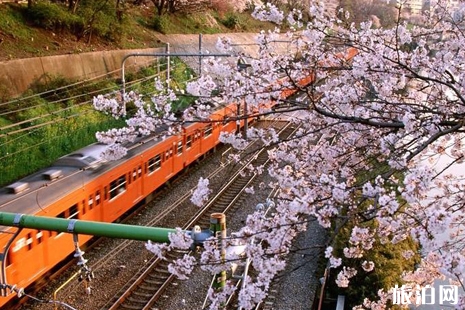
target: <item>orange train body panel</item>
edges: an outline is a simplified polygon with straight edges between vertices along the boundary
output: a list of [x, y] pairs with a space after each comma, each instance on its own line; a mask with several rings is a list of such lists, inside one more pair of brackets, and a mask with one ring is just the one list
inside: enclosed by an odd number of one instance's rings
[[[238, 105], [233, 103], [216, 110], [210, 117], [211, 123], [195, 123], [185, 126], [180, 134], [162, 139], [143, 137], [133, 145], [123, 159], [111, 162], [102, 162], [97, 155], [106, 147], [100, 144], [94, 144], [58, 159], [55, 164], [0, 190], [0, 211], [8, 212], [107, 222], [114, 222], [135, 205], [148, 197], [157, 189], [178, 173], [219, 144], [219, 136], [222, 131], [235, 132], [239, 123], [242, 128], [245, 121], [236, 122]], [[0, 261], [5, 267], [5, 274], [0, 270], [0, 284], [5, 280], [7, 284], [14, 285], [24, 289], [39, 279], [52, 268], [74, 251], [73, 237], [71, 234], [22, 229], [0, 226], [0, 254], [8, 253], [0, 256]], [[7, 290], [8, 295], [0, 298], [0, 308], [16, 296]], [[299, 89], [283, 89], [281, 98], [286, 98], [296, 93]], [[303, 87], [313, 82], [315, 77], [311, 73], [308, 78], [301, 81], [298, 86]], [[79, 235], [80, 246], [90, 240], [91, 236]], [[19, 232], [12, 242], [7, 252], [6, 247], [15, 232]], [[253, 116], [247, 120], [252, 122]]]

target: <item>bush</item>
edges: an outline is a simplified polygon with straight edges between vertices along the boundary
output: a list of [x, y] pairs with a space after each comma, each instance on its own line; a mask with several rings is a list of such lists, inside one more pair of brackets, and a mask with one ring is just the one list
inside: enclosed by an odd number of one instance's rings
[[124, 35], [125, 31], [125, 25], [127, 24], [127, 20], [122, 12], [118, 11], [111, 2], [93, 1], [83, 0], [80, 4], [76, 12], [83, 21], [84, 28], [82, 29], [81, 33], [77, 33], [79, 39], [86, 37], [89, 42], [94, 35], [115, 42], [119, 42]]
[[156, 15], [153, 20], [153, 24], [152, 25], [153, 29], [164, 34], [166, 33], [166, 30], [169, 22], [168, 18], [163, 15], [162, 16]]
[[30, 8], [26, 10], [27, 17], [35, 26], [39, 27], [57, 32], [65, 31], [66, 30], [74, 32], [78, 28], [82, 28], [83, 22], [81, 18], [69, 12], [66, 7], [54, 3], [42, 2], [38, 2]]
[[221, 20], [221, 23], [226, 27], [230, 29], [235, 29], [240, 26], [240, 21], [239, 17], [235, 14], [231, 12], [230, 12], [226, 14], [225, 18]]

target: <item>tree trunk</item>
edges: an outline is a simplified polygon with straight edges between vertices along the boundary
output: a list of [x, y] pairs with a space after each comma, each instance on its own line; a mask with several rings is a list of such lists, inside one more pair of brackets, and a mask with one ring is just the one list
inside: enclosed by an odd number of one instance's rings
[[[79, 0], [75, 0], [74, 2], [71, 10], [73, 14], [76, 13], [77, 8], [78, 6]], [[74, 1], [72, 0], [70, 0], [70, 3]]]

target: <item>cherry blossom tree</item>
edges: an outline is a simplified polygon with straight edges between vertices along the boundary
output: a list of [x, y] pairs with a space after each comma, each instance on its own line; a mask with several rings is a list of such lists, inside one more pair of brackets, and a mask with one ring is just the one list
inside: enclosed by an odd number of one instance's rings
[[[174, 134], [180, 124], [203, 120], [213, 108], [211, 103], [228, 102], [247, 102], [247, 113], [273, 114], [299, 112], [288, 118], [299, 128], [294, 138], [280, 141], [276, 134], [265, 129], [249, 129], [248, 138], [261, 140], [264, 146], [271, 146], [269, 153], [271, 164], [267, 171], [274, 180], [268, 187], [280, 188], [280, 195], [276, 201], [276, 212], [268, 217], [261, 209], [249, 216], [245, 225], [235, 236], [248, 244], [244, 253], [259, 276], [246, 278], [246, 289], [238, 292], [240, 305], [247, 310], [264, 297], [274, 275], [283, 269], [293, 238], [306, 228], [306, 222], [314, 218], [330, 232], [336, 232], [350, 222], [351, 232], [342, 253], [344, 261], [353, 259], [361, 263], [357, 266], [345, 266], [333, 250], [330, 238], [323, 251], [330, 268], [341, 268], [335, 282], [341, 286], [350, 286], [352, 277], [377, 269], [376, 262], [367, 258], [375, 242], [395, 245], [410, 237], [421, 246], [422, 261], [415, 270], [405, 270], [404, 280], [413, 285], [425, 285], [441, 276], [450, 277], [463, 287], [465, 272], [463, 212], [465, 197], [465, 185], [460, 169], [464, 158], [465, 70], [464, 6], [449, 7], [447, 1], [433, 2], [418, 24], [409, 24], [399, 17], [392, 28], [374, 28], [370, 20], [356, 25], [345, 22], [351, 17], [343, 12], [336, 17], [328, 17], [316, 2], [310, 9], [311, 19], [306, 24], [301, 21], [301, 12], [295, 11], [285, 14], [272, 5], [257, 7], [253, 16], [277, 23], [276, 31], [263, 32], [258, 35], [259, 55], [249, 59], [251, 69], [240, 71], [223, 59], [208, 58], [203, 65], [204, 74], [187, 86], [187, 92], [198, 97], [196, 105], [186, 110], [181, 118], [176, 118], [168, 108], [176, 96], [174, 91], [160, 88], [160, 93], [147, 102], [134, 95], [128, 98], [140, 109], [127, 120], [128, 128], [99, 134], [117, 150], [110, 154], [119, 155], [121, 144], [140, 133], [147, 134], [160, 124], [168, 125]], [[219, 260], [216, 246], [207, 245], [202, 256], [202, 267], [217, 273]], [[378, 292], [379, 300], [365, 300], [359, 309], [384, 309], [392, 298], [388, 290]], [[95, 105], [115, 112], [117, 101], [100, 97], [95, 99]], [[241, 136], [221, 135], [222, 142], [243, 146], [246, 142]], [[290, 41], [290, 49], [283, 53], [271, 41], [284, 37]], [[299, 97], [282, 98], [279, 94], [285, 89], [298, 89]], [[218, 46], [231, 53], [229, 39], [219, 39]], [[316, 82], [305, 85], [300, 81], [312, 74]], [[275, 111], [263, 107], [262, 102], [276, 102]], [[291, 29], [282, 33], [280, 27], [284, 22]], [[409, 259], [414, 255], [411, 251], [405, 251], [404, 258]], [[178, 265], [194, 266], [190, 259]], [[198, 193], [209, 192], [199, 184]], [[251, 243], [252, 238], [267, 241]]]

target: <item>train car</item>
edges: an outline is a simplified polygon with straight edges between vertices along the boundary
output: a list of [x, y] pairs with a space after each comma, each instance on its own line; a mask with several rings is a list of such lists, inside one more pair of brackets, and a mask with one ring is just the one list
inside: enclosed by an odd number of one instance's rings
[[[127, 155], [120, 160], [109, 162], [100, 159], [100, 155], [107, 146], [97, 143], [83, 148], [59, 159], [50, 167], [43, 169], [0, 190], [0, 211], [72, 219], [111, 222], [116, 220], [138, 203], [151, 199], [152, 193], [178, 173], [214, 148], [219, 142], [220, 131], [234, 132], [237, 128], [234, 119], [237, 115], [237, 104], [231, 104], [217, 109], [211, 117], [211, 122], [191, 124], [183, 128], [182, 133], [162, 139], [151, 137], [143, 137], [130, 146]], [[27, 229], [22, 229], [0, 226], [0, 246], [1, 250], [0, 261], [2, 265], [0, 283], [25, 288], [39, 279], [52, 268], [74, 251], [73, 235], [69, 234]], [[0, 308], [17, 296], [4, 287], [0, 299]], [[79, 244], [89, 241], [91, 236], [79, 235]]]

